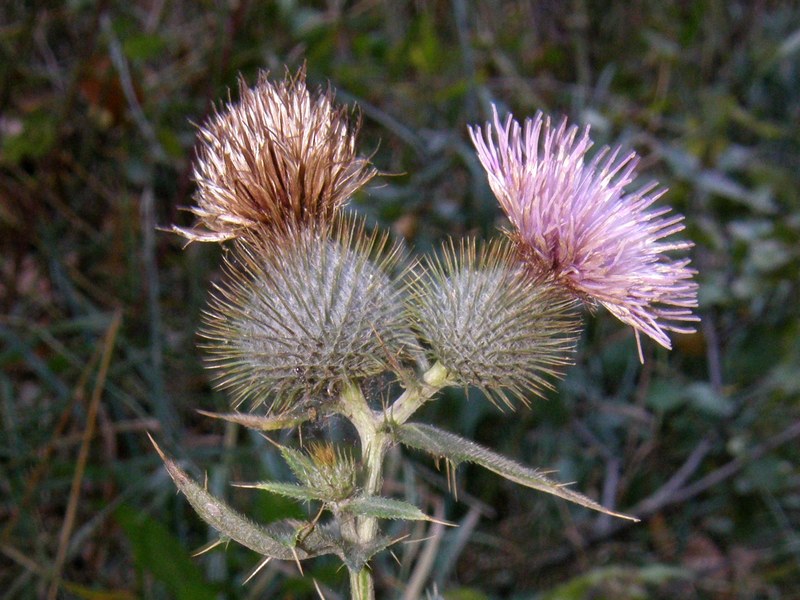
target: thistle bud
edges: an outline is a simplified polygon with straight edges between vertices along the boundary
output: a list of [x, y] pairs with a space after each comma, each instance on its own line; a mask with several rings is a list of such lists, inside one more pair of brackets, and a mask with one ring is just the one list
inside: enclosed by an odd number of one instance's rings
[[239, 240], [235, 252], [227, 260], [227, 278], [213, 296], [206, 314], [203, 335], [210, 341], [211, 367], [218, 371], [217, 385], [230, 391], [235, 406], [247, 401], [254, 407], [270, 399], [280, 409], [302, 400], [312, 405], [337, 393], [343, 383], [378, 374], [407, 357], [416, 345], [402, 298], [403, 288], [390, 277], [402, 257], [398, 247], [387, 248], [387, 235], [365, 234], [363, 224], [349, 219], [330, 229], [302, 229], [283, 239], [259, 233]]
[[478, 388], [496, 405], [500, 400], [511, 407], [509, 394], [525, 402], [527, 393], [541, 394], [544, 389], [552, 387], [551, 378], [560, 375], [562, 368], [569, 363], [575, 345], [578, 323], [572, 310], [574, 302], [558, 294], [553, 286], [538, 283], [517, 266], [509, 243], [494, 242], [478, 250], [473, 240], [456, 246], [451, 243], [444, 246], [440, 257], [428, 260], [428, 276], [421, 279], [414, 296], [418, 334], [429, 345], [432, 356], [464, 385]]
[[353, 495], [356, 490], [357, 467], [351, 453], [335, 447], [329, 443], [311, 443], [305, 453], [288, 448], [283, 449], [283, 455], [295, 475], [302, 485], [315, 491], [318, 496], [330, 502], [340, 501]]

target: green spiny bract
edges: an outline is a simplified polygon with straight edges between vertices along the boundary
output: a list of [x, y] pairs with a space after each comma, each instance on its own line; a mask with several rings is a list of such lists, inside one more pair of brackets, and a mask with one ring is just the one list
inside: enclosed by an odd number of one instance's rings
[[541, 394], [544, 389], [552, 387], [551, 379], [558, 376], [573, 354], [578, 324], [573, 309], [574, 302], [558, 294], [551, 286], [536, 284], [515, 262], [512, 249], [507, 243], [493, 242], [477, 249], [473, 240], [455, 247], [453, 243], [445, 244], [440, 257], [427, 259], [427, 276], [418, 281], [413, 299], [418, 333], [430, 348], [432, 358], [442, 363], [461, 384], [478, 388], [495, 404], [499, 400], [511, 406], [509, 394], [525, 402], [527, 393]]
[[247, 401], [254, 408], [270, 399], [273, 408], [282, 409], [299, 402], [313, 406], [338, 393], [342, 384], [378, 374], [400, 363], [415, 351], [416, 344], [403, 300], [404, 288], [390, 277], [403, 257], [398, 246], [388, 247], [387, 235], [367, 234], [362, 223], [354, 219], [345, 219], [335, 226], [300, 229], [290, 236], [252, 235], [238, 240], [236, 250], [226, 260], [227, 282], [217, 287], [205, 316], [204, 336], [209, 340], [210, 366], [218, 371], [217, 385], [230, 391], [235, 407]]
[[322, 499], [329, 502], [341, 501], [353, 495], [356, 490], [356, 479], [357, 471], [355, 462], [351, 454], [328, 443], [312, 443], [308, 448], [307, 454], [287, 447], [280, 447], [283, 456], [292, 471], [302, 485], [312, 490]]

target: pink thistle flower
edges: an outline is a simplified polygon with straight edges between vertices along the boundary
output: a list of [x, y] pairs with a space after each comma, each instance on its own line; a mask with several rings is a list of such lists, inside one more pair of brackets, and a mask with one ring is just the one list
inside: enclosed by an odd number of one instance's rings
[[487, 172], [490, 186], [515, 229], [510, 235], [527, 267], [540, 279], [558, 283], [585, 301], [601, 304], [620, 320], [634, 328], [641, 358], [640, 331], [668, 349], [672, 347], [666, 331], [690, 333], [695, 330], [685, 323], [700, 320], [691, 311], [697, 304], [697, 284], [691, 280], [696, 271], [689, 268], [689, 258], [670, 259], [665, 253], [688, 250], [693, 244], [687, 241], [663, 241], [684, 229], [682, 215], [670, 214], [670, 207], [650, 208], [666, 192], [654, 182], [638, 190], [629, 191], [639, 158], [634, 151], [622, 156], [620, 149], [603, 148], [588, 163], [585, 156], [592, 145], [587, 127], [581, 131], [563, 120], [556, 129], [540, 112], [522, 126], [510, 115], [502, 123], [495, 108], [493, 122], [486, 123], [485, 128], [471, 127], [469, 132], [480, 160]]

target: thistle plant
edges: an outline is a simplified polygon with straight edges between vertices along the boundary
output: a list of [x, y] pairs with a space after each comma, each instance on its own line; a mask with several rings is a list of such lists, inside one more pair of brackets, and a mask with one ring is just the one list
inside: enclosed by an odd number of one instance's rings
[[[372, 230], [344, 207], [350, 197], [376, 174], [374, 167], [356, 152], [357, 121], [352, 112], [335, 106], [332, 91], [309, 90], [303, 71], [274, 83], [263, 73], [253, 89], [241, 84], [239, 101], [221, 108], [200, 131], [201, 146], [193, 173], [197, 184], [194, 228], [173, 228], [191, 241], [226, 243], [224, 278], [213, 290], [200, 331], [216, 385], [230, 394], [231, 413], [202, 413], [261, 432], [295, 431], [297, 446], [274, 443], [297, 481], [265, 481], [238, 485], [312, 504], [318, 509], [313, 519], [256, 524], [191, 479], [175, 462], [162, 455], [172, 479], [202, 519], [219, 531], [221, 541], [234, 540], [262, 556], [259, 568], [272, 559], [297, 561], [333, 553], [347, 566], [352, 598], [366, 600], [376, 596], [369, 560], [398, 541], [381, 532], [381, 520], [435, 521], [415, 505], [383, 494], [383, 462], [388, 449], [398, 445], [419, 450], [454, 470], [462, 462], [474, 463], [519, 484], [622, 519], [636, 518], [612, 511], [534, 469], [443, 429], [411, 420], [419, 409], [449, 385], [477, 389], [496, 406], [515, 408], [550, 390], [572, 361], [581, 327], [580, 306], [600, 304], [635, 331], [641, 357], [640, 332], [669, 348], [667, 331], [690, 332], [697, 292], [687, 258], [671, 256], [689, 249], [689, 242], [671, 240], [682, 228], [681, 217], [651, 206], [664, 194], [655, 184], [632, 190], [637, 156], [605, 148], [588, 160], [589, 132], [563, 123], [556, 127], [541, 114], [521, 125], [510, 116], [469, 130], [479, 158], [511, 227], [496, 241], [448, 240], [436, 255], [415, 260], [381, 230]], [[323, 429], [333, 415], [351, 424], [353, 442], [303, 444], [302, 430], [310, 425]]]

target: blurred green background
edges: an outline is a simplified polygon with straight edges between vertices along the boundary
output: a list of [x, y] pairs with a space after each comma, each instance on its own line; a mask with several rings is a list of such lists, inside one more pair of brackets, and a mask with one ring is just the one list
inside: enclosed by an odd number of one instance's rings
[[513, 414], [503, 414], [476, 395], [450, 393], [428, 408], [425, 418], [532, 465], [557, 470], [559, 479], [615, 508], [643, 517], [635, 526], [577, 509], [474, 468], [460, 468], [458, 501], [448, 492], [444, 475], [422, 455], [390, 455], [387, 488], [462, 526], [456, 529], [391, 530], [414, 539], [373, 564], [382, 598], [416, 598], [435, 588], [449, 600], [627, 598], [800, 598], [800, 7], [796, 1], [419, 1], [295, 2], [159, 0], [41, 2], [5, 0], [0, 7], [0, 588], [3, 598], [316, 598], [312, 577], [330, 600], [342, 596], [347, 578], [331, 560], [308, 563], [304, 579], [293, 564], [272, 563], [244, 587], [241, 583], [259, 558], [233, 544], [193, 559], [190, 552], [215, 538], [175, 491], [145, 434], [148, 430], [195, 475], [252, 517], [266, 521], [307, 512], [266, 494], [231, 488], [229, 482], [286, 476], [285, 468], [265, 440], [199, 416], [194, 409], [225, 410], [227, 400], [210, 388], [195, 335], [209, 284], [220, 276], [218, 247], [184, 242], [156, 227], [190, 223], [191, 173], [195, 128], [235, 86], [239, 72], [251, 83], [264, 67], [278, 76], [307, 62], [309, 82], [336, 87], [338, 101], [361, 106], [361, 148], [385, 174], [354, 200], [354, 207], [425, 253], [448, 235], [494, 235], [502, 217], [466, 136], [466, 125], [486, 120], [492, 103], [521, 117], [543, 111], [591, 126], [596, 142], [634, 148], [642, 155], [641, 183], [656, 179], [671, 189], [663, 201], [684, 214], [699, 276], [702, 325], [693, 336], [676, 336], [672, 353], [645, 342], [645, 365], [639, 365], [632, 332], [603, 311], [588, 316], [577, 362], [550, 398]]

